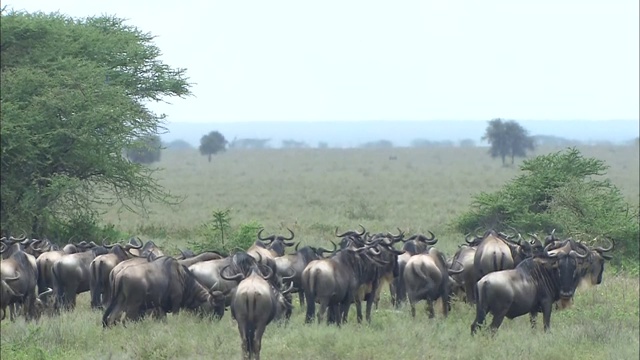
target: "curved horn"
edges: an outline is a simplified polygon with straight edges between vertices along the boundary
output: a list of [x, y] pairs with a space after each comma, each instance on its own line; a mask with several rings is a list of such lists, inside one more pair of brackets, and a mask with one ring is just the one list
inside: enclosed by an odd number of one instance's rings
[[298, 250], [298, 248], [300, 244], [300, 242], [297, 242], [294, 248], [294, 251], [297, 252]]
[[529, 242], [530, 244], [535, 246], [538, 245], [542, 245], [542, 243], [536, 235], [532, 233], [527, 234], [533, 238], [533, 240]]
[[264, 241], [269, 241], [269, 243], [274, 241], [275, 237], [275, 235], [272, 235], [265, 238], [262, 238], [261, 235], [264, 230], [264, 228], [261, 228], [258, 233], [257, 236], [259, 240]]
[[289, 269], [292, 271], [292, 275], [288, 276], [283, 276], [282, 278], [283, 282], [284, 280], [288, 280], [292, 279], [296, 276], [296, 272], [295, 269], [291, 268]]
[[1, 242], [0, 245], [0, 254], [3, 253], [7, 250], [8, 246], [3, 242]]
[[556, 229], [554, 228], [549, 235], [551, 235], [553, 237], [555, 233]]
[[544, 247], [543, 252], [544, 256], [550, 258], [556, 258], [558, 255], [558, 253], [551, 254], [548, 252], [550, 248], [553, 244], [554, 243], [551, 243]]
[[225, 276], [224, 273], [225, 270], [231, 266], [227, 265], [220, 270], [220, 277], [225, 280], [230, 281], [240, 281], [244, 279], [245, 277], [243, 273], [238, 273], [230, 277]]
[[461, 264], [460, 265], [460, 269], [458, 270], [453, 270], [452, 267], [454, 266], [451, 266], [448, 270], [449, 275], [454, 275], [462, 273], [465, 269], [464, 270], [464, 266], [460, 261], [456, 260], [455, 259], [455, 263]]
[[291, 240], [293, 239], [295, 235], [293, 231], [287, 227], [287, 229], [290, 233], [290, 237], [288, 238], [283, 237], [284, 240]]
[[269, 274], [268, 275], [260, 274], [263, 279], [268, 281], [274, 274], [273, 270], [268, 266], [264, 266], [265, 269], [267, 269]]
[[42, 300], [42, 297], [49, 294], [53, 292], [53, 289], [48, 287], [45, 291], [37, 295], [38, 298]]
[[415, 239], [418, 235], [413, 235], [408, 238], [404, 239], [402, 239], [402, 242], [406, 243], [407, 242]]
[[282, 294], [285, 295], [289, 293], [293, 290], [293, 287], [294, 285], [292, 281], [289, 286], [286, 290], [282, 291]]
[[589, 255], [588, 253], [584, 254], [580, 254], [580, 253], [574, 250], [572, 250], [569, 252], [569, 256], [578, 257], [576, 258], [585, 259]]
[[428, 239], [425, 235], [425, 239], [428, 240], [424, 242], [435, 240], [433, 239], [435, 239], [435, 237], [434, 233], [429, 230], [426, 231], [432, 236], [429, 238]]
[[357, 236], [363, 236], [366, 231], [366, 230], [363, 225], [359, 224], [359, 226], [362, 230], [362, 232], [361, 233], [357, 233], [357, 232], [355, 233], [359, 235]]
[[600, 253], [607, 252], [611, 251], [614, 247], [614, 240], [610, 238], [606, 237], [605, 237], [610, 243], [611, 244], [610, 247], [606, 248], [600, 247], [594, 247], [593, 249], [598, 252]]
[[11, 278], [12, 277], [6, 277], [3, 279], [2, 280], [8, 283], [8, 282], [12, 282], [20, 279], [20, 272], [16, 271], [16, 276]]
[[431, 238], [427, 238], [425, 235], [423, 242], [424, 242], [429, 245], [435, 245], [438, 241], [438, 239], [436, 239], [435, 234], [428, 230], [427, 232], [431, 235]]
[[473, 231], [475, 232], [473, 232], [476, 238], [482, 238], [482, 236], [480, 235], [478, 235], [478, 231], [482, 229], [482, 226], [480, 226]]

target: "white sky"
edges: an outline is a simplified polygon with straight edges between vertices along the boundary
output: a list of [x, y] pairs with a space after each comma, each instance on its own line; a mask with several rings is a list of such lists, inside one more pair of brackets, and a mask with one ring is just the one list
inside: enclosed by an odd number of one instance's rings
[[7, 0], [3, 5], [28, 11], [58, 11], [76, 17], [110, 14], [124, 18], [142, 30], [158, 36], [156, 42], [169, 66], [186, 68], [196, 96], [186, 99], [170, 99], [172, 105], [154, 104], [151, 109], [168, 115], [171, 122], [214, 122], [280, 120], [302, 121], [325, 120], [488, 120], [492, 118], [572, 120], [639, 119], [639, 0], [587, 0], [379, 1], [278, 1], [114, 0]]

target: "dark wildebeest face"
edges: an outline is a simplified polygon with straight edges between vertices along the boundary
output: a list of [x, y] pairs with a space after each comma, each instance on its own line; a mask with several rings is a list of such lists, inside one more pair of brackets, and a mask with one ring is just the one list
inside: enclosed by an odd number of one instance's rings
[[584, 260], [588, 257], [588, 253], [580, 253], [574, 249], [567, 252], [559, 252], [552, 254], [548, 253], [548, 248], [552, 246], [550, 243], [544, 250], [544, 253], [547, 258], [554, 259], [555, 261], [552, 266], [558, 274], [559, 282], [558, 286], [560, 298], [566, 300], [572, 298], [579, 283], [582, 277], [579, 267], [583, 266]]
[[612, 256], [606, 253], [613, 249], [614, 245], [614, 240], [607, 238], [611, 243], [608, 248], [599, 247], [599, 246], [588, 249], [590, 253], [590, 261], [586, 265], [585, 271], [591, 285], [597, 285], [601, 284], [604, 268], [605, 260], [611, 260]]

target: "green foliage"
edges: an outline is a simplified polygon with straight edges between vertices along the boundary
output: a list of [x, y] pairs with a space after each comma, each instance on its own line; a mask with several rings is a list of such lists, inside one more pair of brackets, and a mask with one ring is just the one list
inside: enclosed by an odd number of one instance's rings
[[208, 155], [208, 161], [211, 162], [211, 156], [219, 152], [224, 152], [226, 149], [227, 141], [221, 133], [217, 131], [213, 131], [208, 134], [203, 136], [200, 141], [199, 151], [203, 155]]
[[[567, 150], [540, 156], [526, 161], [520, 168], [521, 174], [496, 192], [490, 193], [483, 192], [475, 196], [471, 209], [453, 222], [457, 230], [465, 233], [473, 231], [477, 226], [500, 228], [509, 225], [526, 232], [549, 232], [555, 228], [557, 233], [582, 239], [586, 241], [607, 235], [616, 241], [616, 253], [637, 260], [640, 233], [638, 225], [638, 209], [631, 209], [617, 187], [608, 180], [603, 178], [608, 168], [603, 161], [593, 158], [585, 158], [575, 147]], [[623, 260], [618, 256], [617, 261]]]
[[85, 241], [93, 241], [99, 244], [104, 240], [106, 242], [115, 242], [129, 237], [127, 234], [117, 230], [113, 224], [100, 225], [96, 219], [91, 214], [80, 214], [77, 216], [69, 219], [63, 222], [55, 222], [51, 224], [49, 239], [61, 245], [65, 244], [70, 241], [76, 242]]
[[146, 212], [148, 202], [172, 203], [176, 199], [166, 192], [152, 175], [155, 170], [129, 161], [121, 155], [134, 146], [139, 138], [157, 134], [164, 117], [152, 113], [145, 105], [151, 101], [158, 101], [168, 96], [184, 96], [190, 93], [183, 69], [173, 69], [159, 60], [160, 51], [153, 43], [153, 37], [115, 17], [105, 16], [76, 19], [56, 13], [51, 14], [8, 11], [2, 13], [0, 70], [1, 114], [0, 227], [5, 228], [29, 228], [32, 236], [44, 236], [50, 223], [60, 223], [83, 214], [95, 215], [97, 204], [118, 205], [132, 211]]
[[161, 156], [162, 144], [160, 137], [157, 135], [148, 135], [135, 142], [132, 147], [126, 149], [126, 154], [130, 161], [142, 164], [150, 164], [159, 161]]
[[262, 226], [260, 223], [254, 221], [235, 227], [231, 225], [230, 208], [223, 210], [215, 210], [212, 212], [211, 219], [200, 226], [200, 235], [205, 239], [202, 241], [193, 241], [188, 243], [194, 252], [211, 251], [217, 251], [223, 253], [228, 253], [236, 249], [246, 250], [254, 243], [257, 238], [257, 233]]
[[526, 156], [526, 150], [534, 150], [534, 141], [532, 137], [528, 136], [528, 131], [513, 120], [504, 121], [498, 118], [490, 121], [482, 140], [489, 142], [491, 146], [489, 152], [492, 157], [501, 157], [504, 166], [507, 155], [511, 157], [511, 164], [514, 164], [514, 157], [522, 157]]

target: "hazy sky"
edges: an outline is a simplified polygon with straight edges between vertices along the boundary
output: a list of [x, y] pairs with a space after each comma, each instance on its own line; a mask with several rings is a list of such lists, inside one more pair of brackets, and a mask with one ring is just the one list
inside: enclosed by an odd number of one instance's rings
[[75, 17], [110, 14], [128, 19], [130, 24], [158, 36], [156, 42], [169, 66], [187, 68], [195, 96], [187, 99], [171, 99], [172, 105], [153, 105], [152, 109], [167, 114], [170, 122], [214, 122], [268, 120], [430, 120], [463, 119], [484, 121], [497, 117], [516, 119], [594, 119], [639, 119], [639, 0], [547, 0], [525, 1], [503, 0], [463, 1], [275, 1], [114, 0], [106, 1], [74, 0], [7, 0], [4, 5], [28, 11], [59, 11]]

